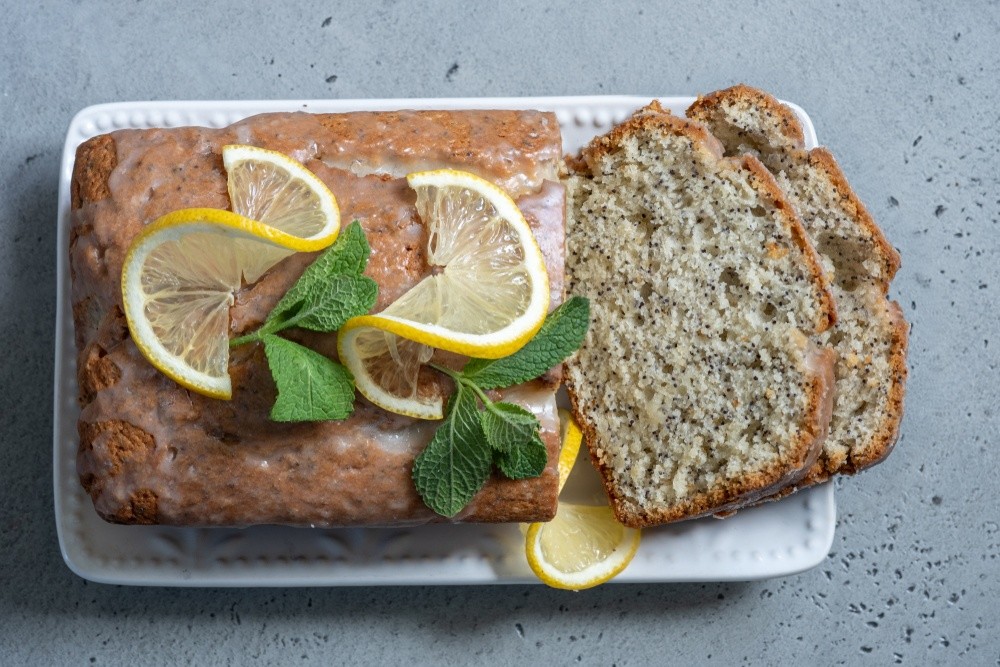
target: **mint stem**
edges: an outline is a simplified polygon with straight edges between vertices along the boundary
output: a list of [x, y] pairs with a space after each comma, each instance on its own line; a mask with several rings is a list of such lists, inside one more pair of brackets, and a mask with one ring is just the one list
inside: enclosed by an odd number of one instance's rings
[[456, 384], [467, 384], [460, 373], [449, 368], [433, 363], [428, 363], [427, 365], [432, 368], [451, 377]]
[[427, 365], [451, 377], [456, 384], [460, 384], [472, 390], [482, 402], [486, 408], [492, 412], [497, 412], [492, 401], [475, 382], [464, 377], [461, 373], [448, 368], [431, 363]]
[[262, 342], [264, 336], [270, 334], [275, 334], [285, 329], [290, 328], [295, 325], [300, 318], [290, 318], [292, 319], [276, 322], [266, 323], [259, 328], [250, 333], [230, 340], [229, 345], [231, 349], [237, 346], [253, 342]]
[[465, 385], [471, 388], [483, 403], [486, 408], [492, 412], [497, 412], [492, 401], [490, 399], [475, 383], [467, 380], [463, 380]]
[[235, 347], [253, 342], [262, 340], [260, 331], [259, 330], [230, 340], [229, 345], [230, 349], [235, 348]]

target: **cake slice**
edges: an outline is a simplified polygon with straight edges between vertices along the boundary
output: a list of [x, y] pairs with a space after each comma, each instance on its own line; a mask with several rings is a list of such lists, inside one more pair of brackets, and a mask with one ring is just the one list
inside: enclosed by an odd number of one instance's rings
[[755, 158], [724, 159], [721, 146], [702, 125], [672, 116], [654, 102], [570, 159], [566, 273], [569, 292], [591, 298], [592, 322], [584, 347], [567, 367], [567, 382], [573, 407], [618, 519], [627, 526], [640, 527], [728, 511], [770, 494], [804, 476], [816, 460], [826, 432], [832, 399], [833, 353], [810, 342], [835, 322], [835, 310], [827, 279], [793, 209], [765, 167]]
[[820, 457], [799, 487], [824, 481], [836, 473], [852, 473], [880, 462], [889, 454], [897, 438], [903, 409], [908, 328], [898, 304], [887, 299], [889, 284], [899, 266], [899, 257], [849, 185], [832, 154], [823, 147], [805, 150], [802, 129], [793, 112], [767, 93], [741, 85], [700, 98], [686, 114], [704, 123], [722, 143], [727, 156], [753, 154], [771, 171], [802, 219], [804, 227], [832, 277], [832, 289], [838, 306], [838, 323], [819, 336], [820, 343], [837, 351], [835, 399], [829, 434]]

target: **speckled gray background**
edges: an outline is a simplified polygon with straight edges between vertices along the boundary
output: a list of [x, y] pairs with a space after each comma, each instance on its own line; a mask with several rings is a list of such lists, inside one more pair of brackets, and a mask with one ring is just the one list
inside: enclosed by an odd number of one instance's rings
[[[0, 664], [162, 664], [507, 663], [586, 664], [1000, 664], [997, 600], [1000, 596], [1000, 502], [997, 494], [1000, 255], [1000, 67], [1000, 6], [995, 2], [842, 2], [670, 3], [535, 3], [271, 2], [253, 10], [245, 2], [4, 2], [0, 5], [0, 324], [6, 355], [0, 365]], [[87, 104], [124, 100], [605, 94], [695, 94], [742, 81], [755, 84], [802, 105], [903, 258], [894, 289], [913, 325], [907, 414], [897, 452], [880, 468], [837, 484], [839, 515], [833, 552], [817, 569], [784, 579], [743, 584], [611, 586], [576, 595], [536, 587], [238, 590], [130, 589], [86, 583], [69, 572], [59, 556], [52, 511], [51, 412], [57, 171], [64, 134], [72, 115]]]

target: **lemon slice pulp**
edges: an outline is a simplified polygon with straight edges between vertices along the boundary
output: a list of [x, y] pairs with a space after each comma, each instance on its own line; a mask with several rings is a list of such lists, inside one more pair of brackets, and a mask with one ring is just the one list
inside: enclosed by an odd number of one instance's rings
[[620, 573], [632, 560], [640, 544], [641, 531], [623, 526], [616, 521], [610, 507], [560, 503], [556, 516], [551, 522], [531, 524], [526, 535], [526, 555], [531, 569], [543, 582], [552, 587], [570, 590], [581, 590], [604, 583]]
[[[333, 243], [339, 231], [339, 213], [333, 195], [317, 177], [289, 157], [254, 147], [228, 146], [223, 149], [224, 162], [229, 166], [229, 190], [235, 212], [212, 209], [186, 209], [167, 214], [146, 227], [130, 244], [122, 269], [122, 290], [125, 313], [131, 335], [139, 350], [155, 367], [188, 389], [217, 398], [231, 398], [232, 388], [228, 372], [229, 350], [228, 342], [229, 308], [244, 280], [251, 283], [289, 253], [319, 250]], [[248, 212], [263, 219], [247, 217]]]
[[[223, 160], [227, 173], [227, 187], [233, 212], [268, 225], [305, 241], [328, 240], [323, 247], [333, 242], [339, 232], [340, 220], [339, 210], [334, 196], [323, 182], [300, 163], [281, 153], [258, 147], [242, 145], [228, 145], [223, 147]], [[299, 250], [264, 244], [256, 244], [243, 255], [243, 274], [248, 283], [256, 282], [265, 272], [279, 261]]]
[[[635, 556], [641, 540], [641, 531], [623, 526], [616, 520], [610, 507], [582, 505], [560, 502], [555, 516], [551, 521], [528, 524], [525, 531], [525, 553], [530, 569], [547, 585], [560, 589], [579, 590], [593, 587], [608, 581], [625, 569]], [[582, 437], [579, 427], [568, 412], [560, 410], [563, 438], [559, 462], [560, 480], [559, 491], [563, 489], [579, 453]]]
[[473, 174], [448, 169], [410, 174], [406, 179], [417, 194], [416, 207], [428, 230], [427, 259], [435, 271], [378, 314], [356, 317], [343, 326], [338, 337], [339, 358], [353, 373], [358, 390], [374, 403], [390, 411], [427, 419], [442, 418], [442, 397], [420, 391], [419, 370], [436, 348], [463, 355], [484, 358], [498, 358], [509, 355], [525, 344], [540, 329], [549, 306], [549, 285], [543, 257], [530, 228], [514, 201], [500, 188]]

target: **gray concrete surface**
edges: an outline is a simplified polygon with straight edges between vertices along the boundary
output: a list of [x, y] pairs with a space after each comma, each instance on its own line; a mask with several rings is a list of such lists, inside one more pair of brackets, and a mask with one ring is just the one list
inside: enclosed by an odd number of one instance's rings
[[[1000, 664], [997, 600], [1000, 595], [1000, 501], [997, 494], [1000, 255], [1000, 67], [1000, 6], [995, 2], [692, 2], [546, 3], [128, 2], [4, 2], [0, 6], [0, 329], [6, 353], [0, 367], [0, 665], [155, 664], [672, 664]], [[838, 483], [839, 516], [834, 551], [817, 569], [784, 579], [742, 584], [610, 586], [577, 595], [530, 587], [238, 590], [143, 589], [96, 585], [77, 578], [61, 563], [52, 513], [51, 416], [57, 168], [66, 127], [75, 111], [89, 104], [121, 100], [524, 95], [705, 92], [740, 81], [759, 85], [804, 106], [904, 260], [893, 290], [913, 324], [907, 414], [896, 453], [878, 469]]]

